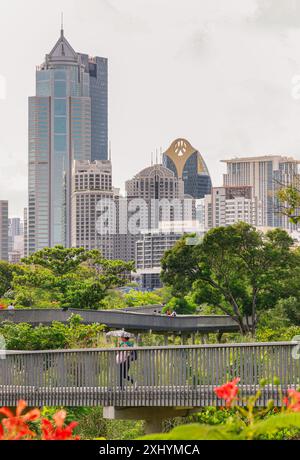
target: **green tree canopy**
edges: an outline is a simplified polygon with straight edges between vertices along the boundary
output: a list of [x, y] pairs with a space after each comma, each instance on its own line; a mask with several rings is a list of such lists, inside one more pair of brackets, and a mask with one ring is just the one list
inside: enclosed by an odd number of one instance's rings
[[60, 245], [58, 245], [52, 248], [45, 248], [36, 252], [30, 256], [22, 260], [22, 262], [28, 265], [38, 265], [48, 269], [56, 276], [65, 275], [74, 272], [84, 262], [90, 259], [91, 260], [100, 259], [101, 256], [99, 251], [97, 250], [88, 251], [83, 248], [66, 248]]
[[[241, 332], [246, 333], [250, 331], [254, 334], [259, 311], [263, 306], [262, 300], [275, 293], [283, 279], [288, 279], [298, 259], [291, 249], [293, 241], [285, 231], [276, 229], [263, 234], [250, 225], [241, 222], [231, 226], [214, 228], [205, 235], [203, 241], [196, 245], [187, 245], [185, 237], [178, 241], [174, 248], [166, 252], [162, 262], [162, 280], [172, 287], [174, 297], [183, 296], [191, 291], [196, 291], [199, 303], [206, 303], [219, 308], [237, 321]], [[251, 319], [245, 322], [245, 318]]]
[[133, 263], [116, 260], [107, 260], [103, 258], [98, 250], [87, 251], [82, 248], [65, 248], [61, 246], [56, 246], [53, 248], [46, 248], [38, 251], [29, 257], [23, 260], [24, 264], [14, 278], [12, 284], [17, 294], [22, 298], [28, 297], [29, 304], [33, 296], [33, 290], [37, 290], [47, 292], [51, 292], [51, 300], [57, 302], [64, 307], [89, 308], [97, 309], [109, 290], [115, 287], [122, 286], [128, 281], [128, 275], [134, 268]]
[[10, 288], [11, 290], [13, 277], [14, 266], [5, 261], [0, 261], [0, 297], [4, 295]]

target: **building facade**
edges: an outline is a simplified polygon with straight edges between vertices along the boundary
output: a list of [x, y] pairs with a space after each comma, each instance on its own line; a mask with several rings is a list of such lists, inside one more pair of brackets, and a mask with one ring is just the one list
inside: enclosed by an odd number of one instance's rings
[[36, 70], [36, 95], [29, 98], [29, 188], [28, 211], [28, 250], [29, 254], [45, 247], [60, 244], [67, 247], [71, 247], [71, 216], [72, 170], [73, 160], [108, 160], [107, 123], [107, 60], [103, 58], [90, 58], [86, 55], [75, 52], [65, 37], [62, 29], [60, 37], [51, 52], [46, 55], [44, 63]]
[[161, 261], [166, 251], [172, 248], [179, 239], [183, 237], [184, 234], [196, 233], [197, 237], [203, 236], [204, 232], [196, 221], [190, 222], [181, 221], [179, 222], [161, 222], [158, 229], [146, 232], [143, 231], [136, 242], [135, 263], [136, 271], [136, 276], [143, 289], [153, 289], [161, 287], [160, 275], [161, 269]]
[[4, 200], [0, 200], [0, 260], [8, 261], [8, 201]]
[[24, 236], [23, 221], [19, 218], [9, 218], [8, 222], [9, 226], [8, 235], [8, 259], [10, 263], [19, 263], [22, 257], [24, 257]]
[[242, 221], [252, 225], [258, 225], [262, 218], [262, 206], [253, 195], [253, 187], [249, 186], [229, 186], [225, 187], [213, 187], [211, 195], [205, 195], [205, 221], [204, 225], [206, 230], [215, 227], [232, 225], [237, 222]]
[[176, 177], [183, 180], [184, 184], [184, 193], [196, 199], [199, 199], [210, 193], [212, 184], [209, 172], [202, 155], [185, 139], [179, 138], [172, 142], [168, 150], [163, 153], [163, 164], [174, 173]]
[[88, 250], [95, 249], [99, 249], [105, 258], [110, 259], [114, 258], [114, 251], [113, 240], [115, 224], [115, 215], [111, 212], [107, 212], [107, 218], [102, 220], [101, 228], [98, 228], [99, 222], [99, 218], [103, 212], [109, 211], [111, 203], [113, 205], [114, 193], [112, 185], [112, 169], [111, 162], [107, 160], [90, 162], [82, 160], [74, 161], [72, 179], [73, 183], [72, 188], [72, 247], [82, 247]]
[[236, 158], [222, 161], [227, 164], [227, 172], [224, 176], [224, 187], [242, 187], [249, 186], [253, 188], [252, 197], [257, 200], [257, 204], [260, 208], [257, 217], [256, 225], [264, 227], [279, 227], [289, 229], [292, 227], [287, 218], [278, 212], [278, 201], [276, 195], [277, 191], [283, 186], [289, 185], [297, 181], [299, 184], [299, 161], [292, 158], [278, 155], [268, 155], [264, 156], [256, 157]]
[[[118, 212], [119, 218], [121, 215], [126, 222], [121, 222], [120, 227], [127, 228], [126, 234], [121, 231], [118, 232], [116, 245], [121, 251], [119, 258], [126, 260], [135, 260], [136, 250], [136, 242], [142, 231], [150, 231], [158, 228], [160, 221], [181, 220], [184, 209], [184, 185], [182, 180], [178, 178], [171, 170], [160, 164], [156, 164], [142, 170], [130, 180], [126, 181], [126, 213]], [[121, 212], [122, 201], [119, 202], [119, 208]]]
[[20, 218], [9, 218], [8, 224], [9, 226], [9, 230], [8, 249], [10, 253], [14, 248], [14, 243], [15, 237], [22, 235], [23, 235], [23, 224]]

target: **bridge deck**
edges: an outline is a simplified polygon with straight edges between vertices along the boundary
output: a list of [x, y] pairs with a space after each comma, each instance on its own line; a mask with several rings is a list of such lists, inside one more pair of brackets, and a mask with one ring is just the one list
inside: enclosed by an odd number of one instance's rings
[[135, 311], [109, 310], [87, 310], [69, 309], [67, 312], [60, 309], [18, 309], [10, 311], [4, 310], [0, 312], [0, 321], [11, 321], [17, 323], [27, 322], [33, 325], [46, 324], [50, 324], [54, 321], [66, 323], [72, 314], [79, 314], [82, 318], [84, 324], [101, 323], [113, 328], [123, 328], [133, 331], [152, 331], [169, 333], [176, 332], [188, 333], [195, 332], [209, 333], [210, 332], [234, 332], [239, 330], [237, 322], [230, 317], [225, 315], [181, 315], [174, 318], [167, 317], [166, 315], [155, 315], [150, 308], [151, 313], [147, 313], [147, 309], [136, 308]]
[[[20, 399], [25, 399], [29, 406], [58, 405], [75, 407], [86, 406], [98, 406], [139, 407], [143, 406], [170, 407], [190, 407], [223, 406], [224, 402], [216, 398], [213, 385], [199, 385], [192, 387], [183, 386], [161, 387], [137, 386], [137, 388], [126, 386], [122, 389], [118, 388], [102, 387], [50, 387], [18, 386], [1, 386], [0, 388], [0, 405], [15, 406]], [[276, 405], [281, 406], [280, 392], [285, 393], [287, 388], [281, 385], [279, 390], [278, 386], [268, 385], [263, 389], [257, 405], [261, 406], [265, 406], [268, 400], [273, 399]], [[254, 394], [259, 389], [259, 385], [240, 385], [240, 394], [244, 399]], [[295, 385], [290, 385], [288, 388], [295, 388]]]

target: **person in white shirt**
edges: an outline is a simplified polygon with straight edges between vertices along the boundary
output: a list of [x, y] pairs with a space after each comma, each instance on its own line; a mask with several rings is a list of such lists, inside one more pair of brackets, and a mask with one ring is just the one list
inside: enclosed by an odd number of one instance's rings
[[15, 308], [16, 307], [12, 304], [10, 304], [9, 306], [8, 304], [7, 310], [14, 310]]

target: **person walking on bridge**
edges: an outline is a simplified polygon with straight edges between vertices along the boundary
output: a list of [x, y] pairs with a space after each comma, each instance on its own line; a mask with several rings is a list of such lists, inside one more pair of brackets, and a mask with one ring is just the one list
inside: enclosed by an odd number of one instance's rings
[[[119, 385], [122, 390], [124, 387], [124, 381], [130, 381], [134, 386], [134, 381], [129, 374], [129, 372], [131, 361], [136, 360], [136, 351], [125, 350], [123, 351], [119, 351], [116, 356], [117, 365], [120, 367], [118, 372], [119, 376]], [[134, 346], [133, 341], [129, 341], [130, 337], [126, 333], [120, 338], [119, 347], [122, 348], [130, 348]]]

